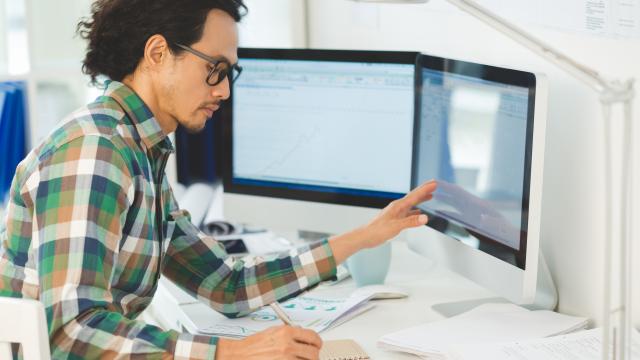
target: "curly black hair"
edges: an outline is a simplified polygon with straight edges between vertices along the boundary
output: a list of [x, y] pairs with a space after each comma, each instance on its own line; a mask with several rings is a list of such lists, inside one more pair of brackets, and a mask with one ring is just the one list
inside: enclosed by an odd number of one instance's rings
[[78, 35], [89, 42], [81, 71], [91, 77], [91, 82], [97, 85], [97, 76], [104, 75], [113, 80], [121, 81], [128, 75], [133, 73], [143, 55], [147, 40], [153, 35], [160, 34], [167, 39], [171, 51], [175, 54], [180, 54], [183, 50], [177, 47], [176, 43], [191, 45], [201, 39], [204, 26], [209, 11], [215, 9], [223, 10], [238, 22], [246, 14], [247, 9], [242, 0], [97, 0], [92, 5], [90, 18], [82, 19], [77, 26]]

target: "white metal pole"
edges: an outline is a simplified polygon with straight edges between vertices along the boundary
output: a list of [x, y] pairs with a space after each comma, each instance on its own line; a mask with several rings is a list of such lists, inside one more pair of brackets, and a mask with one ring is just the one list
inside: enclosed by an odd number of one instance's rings
[[623, 164], [623, 172], [624, 184], [623, 193], [628, 193], [624, 197], [625, 225], [623, 229], [624, 233], [622, 240], [625, 244], [625, 251], [622, 255], [625, 259], [625, 265], [621, 270], [625, 276], [625, 281], [624, 286], [626, 290], [624, 301], [625, 307], [624, 328], [623, 326], [626, 357], [622, 359], [632, 360], [633, 354], [633, 295], [633, 264], [634, 248], [633, 244], [634, 238], [633, 224], [634, 216], [634, 206], [633, 202], [635, 194], [634, 188], [635, 158], [635, 147], [633, 141], [633, 136], [635, 129], [632, 117], [633, 104], [631, 98], [625, 101], [623, 105], [625, 129], [625, 150], [626, 160]]
[[[611, 264], [612, 260], [612, 243], [613, 239], [612, 232], [612, 222], [613, 216], [612, 211], [613, 207], [612, 205], [613, 199], [605, 193], [605, 229], [604, 233], [605, 237], [604, 250], [604, 282], [603, 287], [604, 295], [602, 307], [603, 320], [603, 344], [601, 352], [602, 359], [609, 359], [610, 338], [611, 318], [610, 312], [611, 310], [611, 280], [612, 268]], [[605, 163], [604, 170], [604, 185], [605, 189], [611, 189], [612, 185], [612, 174], [613, 172], [611, 144], [611, 104], [606, 102], [601, 102], [602, 114], [604, 121], [603, 125], [604, 133], [604, 159]]]
[[630, 344], [628, 336], [629, 334], [627, 320], [628, 305], [627, 296], [629, 290], [627, 286], [628, 276], [626, 272], [628, 265], [628, 259], [627, 255], [628, 247], [627, 239], [629, 222], [627, 216], [629, 203], [627, 194], [628, 186], [628, 170], [630, 154], [630, 139], [629, 124], [625, 116], [623, 116], [622, 129], [623, 127], [622, 142], [622, 160], [621, 164], [622, 168], [620, 183], [620, 228], [619, 255], [618, 253], [619, 263], [618, 274], [620, 278], [619, 309], [619, 318], [618, 323], [620, 331], [619, 346], [619, 359], [627, 360], [627, 354], [631, 354], [630, 348], [627, 353], [627, 344]]

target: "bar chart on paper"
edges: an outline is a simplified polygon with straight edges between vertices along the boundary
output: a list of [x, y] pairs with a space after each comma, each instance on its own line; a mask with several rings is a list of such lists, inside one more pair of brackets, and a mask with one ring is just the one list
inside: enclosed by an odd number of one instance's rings
[[487, 7], [499, 14], [522, 23], [530, 23], [580, 33], [609, 37], [640, 38], [640, 3], [636, 0], [540, 0], [536, 1], [518, 0], [478, 0], [478, 3]]
[[[282, 307], [295, 325], [319, 332], [340, 324], [372, 308], [374, 305], [368, 303], [369, 298], [365, 296], [353, 297], [345, 299], [330, 299], [304, 296], [295, 298], [283, 303]], [[204, 334], [235, 338], [243, 338], [274, 326], [283, 325], [281, 321], [270, 307], [265, 307], [244, 317], [233, 319], [224, 319], [208, 326], [199, 328], [199, 332]]]

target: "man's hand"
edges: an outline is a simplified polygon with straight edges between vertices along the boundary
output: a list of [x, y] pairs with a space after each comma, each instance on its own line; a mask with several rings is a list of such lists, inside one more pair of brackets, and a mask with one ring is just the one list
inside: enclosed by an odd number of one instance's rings
[[365, 247], [375, 247], [396, 236], [403, 230], [424, 225], [428, 222], [428, 217], [415, 208], [415, 206], [431, 199], [437, 186], [436, 181], [432, 180], [421, 185], [413, 190], [402, 198], [392, 202], [381, 211], [366, 227], [368, 234], [367, 242], [365, 243]]
[[367, 225], [342, 235], [333, 237], [329, 240], [336, 262], [341, 263], [354, 253], [364, 248], [369, 248], [377, 246], [394, 237], [400, 233], [404, 229], [421, 226], [426, 224], [428, 220], [427, 216], [421, 213], [415, 206], [431, 199], [437, 186], [437, 182], [432, 180], [421, 185], [413, 190], [402, 198], [394, 201], [387, 206]]
[[317, 333], [311, 330], [284, 325], [282, 326], [273, 327], [241, 340], [220, 339], [216, 351], [216, 359], [226, 360], [227, 359], [245, 359], [249, 360], [268, 359], [305, 359], [314, 360], [319, 359], [319, 353], [322, 346], [322, 340]]

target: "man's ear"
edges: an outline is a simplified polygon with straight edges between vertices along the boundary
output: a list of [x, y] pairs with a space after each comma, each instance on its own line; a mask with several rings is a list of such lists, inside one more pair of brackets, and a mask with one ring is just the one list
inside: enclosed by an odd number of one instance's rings
[[150, 37], [147, 41], [145, 45], [144, 54], [144, 59], [145, 67], [151, 70], [158, 70], [165, 64], [166, 64], [170, 55], [170, 50], [168, 44], [166, 40], [162, 35], [157, 34]]

